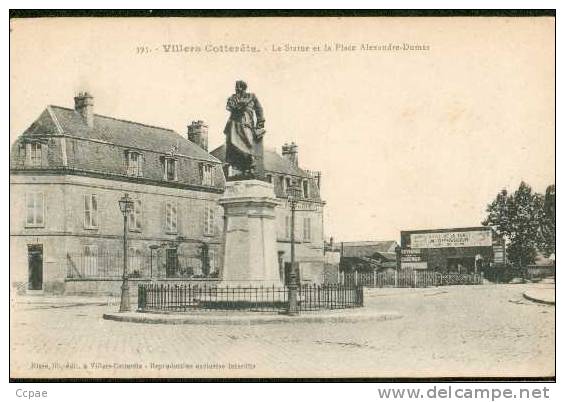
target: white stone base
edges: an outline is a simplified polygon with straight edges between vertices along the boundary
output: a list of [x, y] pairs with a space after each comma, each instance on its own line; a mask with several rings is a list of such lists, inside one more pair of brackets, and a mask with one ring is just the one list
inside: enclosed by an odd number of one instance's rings
[[275, 206], [279, 204], [274, 193], [273, 184], [257, 180], [242, 180], [227, 183], [223, 197], [219, 201], [224, 208], [225, 220], [225, 235], [224, 262], [221, 286], [262, 287], [282, 286], [279, 270], [276, 239]]

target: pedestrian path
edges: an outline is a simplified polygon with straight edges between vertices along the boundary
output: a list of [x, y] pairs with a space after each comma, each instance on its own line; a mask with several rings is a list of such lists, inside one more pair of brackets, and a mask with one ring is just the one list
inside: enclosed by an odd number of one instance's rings
[[544, 304], [555, 305], [555, 287], [548, 287], [544, 288], [535, 288], [524, 291], [523, 296], [528, 300]]

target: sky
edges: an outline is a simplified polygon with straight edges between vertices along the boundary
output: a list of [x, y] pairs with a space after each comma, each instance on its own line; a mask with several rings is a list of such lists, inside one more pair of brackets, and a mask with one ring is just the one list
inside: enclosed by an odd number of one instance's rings
[[[478, 226], [485, 217], [485, 207], [503, 187], [513, 192], [522, 180], [540, 192], [555, 181], [554, 19], [544, 18], [289, 18], [191, 19], [171, 18], [149, 19], [39, 19], [11, 21], [10, 102], [10, 144], [38, 117], [47, 104], [72, 107], [74, 95], [86, 89], [95, 96], [95, 113], [170, 128], [184, 135], [191, 120], [203, 120], [208, 124], [210, 151], [224, 142], [223, 130], [228, 114], [224, 106], [236, 80], [244, 79], [263, 104], [266, 120], [265, 146], [279, 150], [284, 142], [297, 142], [301, 167], [322, 172], [321, 191], [326, 204], [324, 220], [325, 236], [341, 240], [398, 240], [401, 230]], [[167, 45], [175, 44], [192, 51], [166, 52]], [[219, 51], [229, 46], [258, 50], [241, 52]], [[374, 50], [391, 44], [401, 50]], [[367, 43], [373, 50], [362, 49]]]

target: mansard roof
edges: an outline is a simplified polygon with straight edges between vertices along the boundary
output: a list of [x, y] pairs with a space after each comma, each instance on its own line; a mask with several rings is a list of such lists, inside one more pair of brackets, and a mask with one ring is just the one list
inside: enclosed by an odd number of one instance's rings
[[50, 134], [56, 135], [65, 134], [87, 140], [94, 140], [128, 148], [134, 148], [164, 153], [169, 152], [173, 146], [177, 147], [176, 153], [183, 156], [219, 163], [219, 161], [200, 147], [174, 131], [169, 129], [116, 118], [95, 114], [93, 127], [88, 127], [79, 113], [73, 109], [52, 105], [47, 107], [37, 120], [24, 132], [22, 136], [30, 136]]
[[[271, 173], [275, 177], [279, 175], [299, 177], [309, 181], [310, 199], [321, 201], [320, 191], [316, 181], [304, 170], [297, 166], [296, 166], [272, 149], [266, 149], [264, 151], [264, 168], [267, 173]], [[226, 149], [225, 144], [224, 144], [211, 151], [211, 154], [221, 161], [225, 161]], [[275, 192], [278, 197], [285, 197], [284, 191], [276, 179], [273, 182], [275, 188]]]
[[[186, 185], [201, 186], [200, 165], [203, 162], [221, 165], [220, 161], [199, 146], [172, 130], [116, 118], [94, 114], [92, 127], [88, 126], [80, 114], [73, 109], [57, 106], [48, 106], [22, 135], [12, 147], [10, 168], [16, 170], [25, 168], [25, 155], [22, 151], [22, 144], [33, 139], [41, 139], [47, 146], [40, 170], [65, 169], [71, 172], [78, 171], [115, 177], [126, 176], [125, 151], [139, 151], [143, 156], [143, 176], [138, 180], [163, 182], [163, 158], [174, 150], [173, 154], [178, 161], [177, 172], [178, 181], [167, 184], [181, 186]], [[214, 189], [223, 190], [224, 180], [222, 169], [218, 166], [215, 170]]]

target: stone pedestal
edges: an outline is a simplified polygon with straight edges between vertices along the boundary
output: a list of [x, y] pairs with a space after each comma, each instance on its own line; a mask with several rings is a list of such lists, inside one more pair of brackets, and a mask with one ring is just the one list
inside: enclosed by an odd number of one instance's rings
[[279, 270], [276, 239], [275, 207], [278, 203], [274, 193], [273, 185], [264, 181], [254, 180], [243, 180], [239, 181], [227, 182], [224, 194], [219, 202], [224, 207], [225, 221], [225, 239], [222, 281], [222, 286], [282, 286]]

